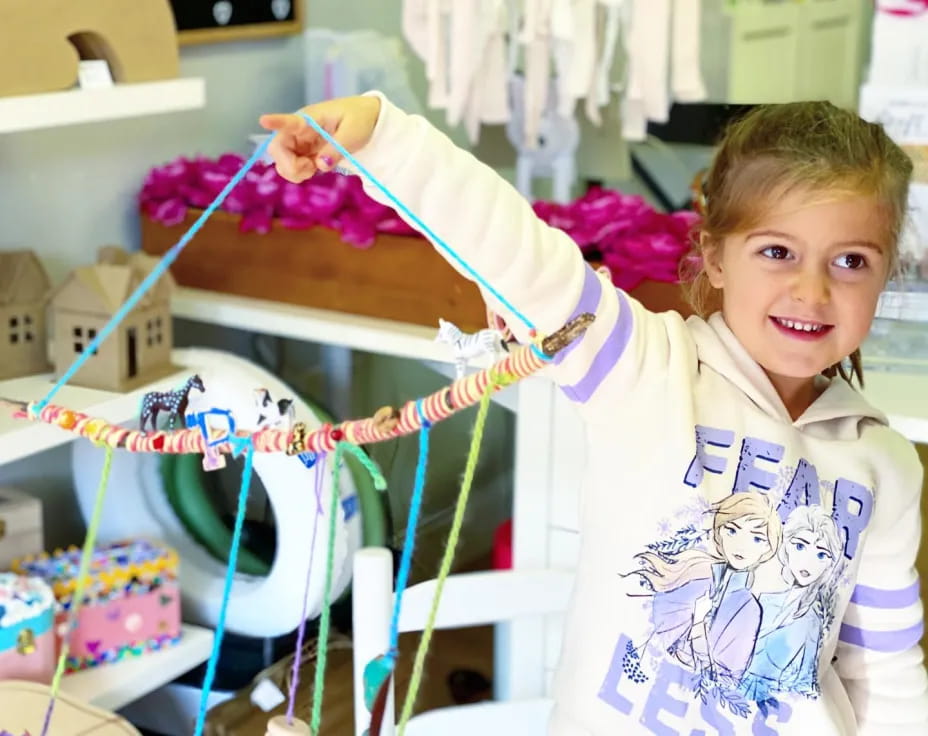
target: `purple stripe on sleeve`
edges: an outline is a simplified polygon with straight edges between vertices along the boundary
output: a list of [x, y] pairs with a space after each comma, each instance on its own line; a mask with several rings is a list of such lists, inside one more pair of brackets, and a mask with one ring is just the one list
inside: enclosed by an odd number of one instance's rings
[[890, 653], [905, 651], [919, 644], [924, 631], [924, 622], [921, 621], [915, 625], [906, 629], [891, 631], [875, 631], [867, 630], [846, 624], [842, 624], [839, 635], [839, 641], [875, 651]]
[[891, 590], [881, 589], [857, 584], [849, 601], [858, 605], [881, 609], [901, 609], [917, 603], [920, 598], [920, 585], [918, 579], [907, 588]]
[[619, 303], [619, 313], [614, 326], [601, 348], [594, 358], [585, 376], [577, 383], [571, 386], [562, 386], [563, 393], [570, 399], [579, 403], [584, 403], [589, 399], [616, 364], [624, 352], [632, 333], [633, 323], [631, 308], [624, 293], [620, 290], [616, 290]]
[[[583, 288], [577, 305], [568, 322], [574, 319], [583, 313], [596, 313], [601, 298], [602, 284], [595, 271], [590, 265], [586, 263]], [[552, 361], [557, 366], [582, 342], [582, 338], [576, 339], [559, 352]]]

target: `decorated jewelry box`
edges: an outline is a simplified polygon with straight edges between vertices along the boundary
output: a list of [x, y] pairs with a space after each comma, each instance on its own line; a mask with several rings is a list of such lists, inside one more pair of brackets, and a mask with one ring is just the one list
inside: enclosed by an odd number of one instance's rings
[[56, 661], [56, 644], [54, 627], [55, 601], [51, 588], [40, 578], [22, 576], [11, 573], [0, 573], [0, 680], [12, 679], [33, 681], [48, 684], [53, 677]]
[[[71, 635], [66, 671], [71, 672], [117, 661], [174, 645], [179, 641], [181, 632], [180, 595], [177, 573], [178, 561], [176, 551], [152, 541], [132, 540], [101, 547], [94, 551], [75, 629]], [[41, 577], [50, 585], [56, 598], [56, 630], [59, 641], [65, 632], [67, 620], [75, 595], [81, 554], [79, 549], [73, 547], [65, 551], [22, 558], [13, 562], [13, 569], [21, 574]]]

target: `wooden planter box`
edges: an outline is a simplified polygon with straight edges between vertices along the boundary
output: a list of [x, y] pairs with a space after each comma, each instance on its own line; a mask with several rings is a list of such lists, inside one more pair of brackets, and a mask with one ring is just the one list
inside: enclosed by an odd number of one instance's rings
[[[212, 216], [170, 268], [175, 280], [182, 286], [423, 325], [437, 328], [439, 318], [450, 320], [468, 332], [486, 328], [486, 309], [477, 286], [457, 273], [425, 239], [381, 234], [373, 246], [364, 250], [341, 241], [337, 231], [321, 227], [304, 230], [289, 230], [279, 225], [266, 235], [239, 232], [237, 216], [219, 211]], [[201, 213], [192, 209], [183, 223], [169, 228], [141, 215], [142, 247], [146, 253], [160, 256], [172, 247]], [[677, 285], [648, 281], [629, 292], [652, 311], [678, 310], [686, 316], [691, 313]]]
[[[425, 239], [381, 234], [371, 248], [361, 249], [341, 241], [339, 232], [319, 226], [308, 230], [290, 230], [276, 224], [270, 234], [240, 233], [237, 216], [220, 211], [212, 215], [170, 268], [176, 282], [182, 286], [423, 325], [436, 328], [440, 317], [451, 321], [469, 332], [486, 327], [486, 309], [477, 287], [454, 270]], [[202, 213], [191, 209], [183, 222], [169, 228], [141, 214], [141, 241], [144, 252], [161, 256], [174, 245]]]

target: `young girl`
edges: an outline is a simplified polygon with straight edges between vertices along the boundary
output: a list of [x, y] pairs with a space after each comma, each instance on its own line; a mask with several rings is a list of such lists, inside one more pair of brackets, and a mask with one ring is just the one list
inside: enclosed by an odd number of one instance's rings
[[[594, 325], [545, 369], [585, 419], [589, 448], [581, 511], [581, 551], [553, 696], [550, 733], [559, 736], [671, 735], [922, 736], [928, 732], [928, 684], [919, 646], [923, 623], [914, 561], [919, 543], [920, 464], [914, 449], [850, 383], [861, 376], [858, 348], [868, 333], [880, 293], [894, 266], [912, 165], [880, 128], [822, 102], [758, 108], [731, 127], [720, 146], [705, 185], [705, 209], [698, 240], [700, 270], [689, 286], [698, 317], [650, 312], [590, 267], [568, 235], [541, 222], [516, 190], [422, 119], [405, 114], [378, 93], [316, 104], [305, 110], [456, 251], [544, 336], [582, 312], [595, 313]], [[639, 662], [635, 645], [651, 634], [653, 597], [629, 594], [624, 576], [647, 549], [670, 564], [688, 549], [712, 550], [705, 533], [706, 512], [734, 494], [764, 493], [783, 524], [796, 507], [823, 505], [838, 529], [843, 576], [825, 602], [836, 625], [826, 629], [815, 616], [801, 616], [796, 625], [818, 640], [812, 689], [782, 680], [783, 690], [757, 697], [725, 668], [702, 669], [700, 656], [688, 664], [665, 650], [654, 662]], [[298, 181], [346, 162], [298, 115], [269, 115], [260, 122], [279, 133], [271, 148], [278, 170], [287, 180]], [[750, 592], [763, 609], [763, 594], [783, 589], [779, 561], [774, 556], [755, 570]], [[533, 338], [487, 289], [486, 300], [523, 342]], [[693, 622], [711, 616], [714, 604], [694, 601]], [[743, 544], [769, 545], [771, 539], [746, 533]], [[728, 636], [757, 637], [734, 622]], [[764, 641], [755, 644], [751, 662], [762, 662]], [[730, 555], [738, 563], [754, 554], [743, 548]], [[386, 203], [385, 197], [365, 179], [368, 194]]]

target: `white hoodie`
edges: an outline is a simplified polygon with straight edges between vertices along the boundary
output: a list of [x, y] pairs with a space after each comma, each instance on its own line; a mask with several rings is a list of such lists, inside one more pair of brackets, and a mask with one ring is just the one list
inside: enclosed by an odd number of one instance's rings
[[[707, 320], [650, 312], [589, 268], [569, 236], [540, 222], [526, 201], [492, 170], [458, 148], [423, 118], [407, 115], [382, 98], [383, 107], [374, 135], [357, 159], [544, 334], [557, 330], [575, 314], [588, 311], [597, 315], [591, 330], [545, 370], [579, 408], [587, 427], [589, 458], [581, 498], [581, 551], [556, 682], [550, 733], [559, 736], [667, 735], [922, 736], [928, 732], [928, 683], [921, 655], [922, 611], [914, 562], [920, 536], [919, 503], [922, 470], [913, 447], [845, 381], [834, 379], [802, 417], [793, 422], [764, 372], [746, 352], [718, 313]], [[527, 330], [487, 293], [487, 301], [524, 340]], [[366, 191], [381, 202], [386, 198], [365, 179]]]

